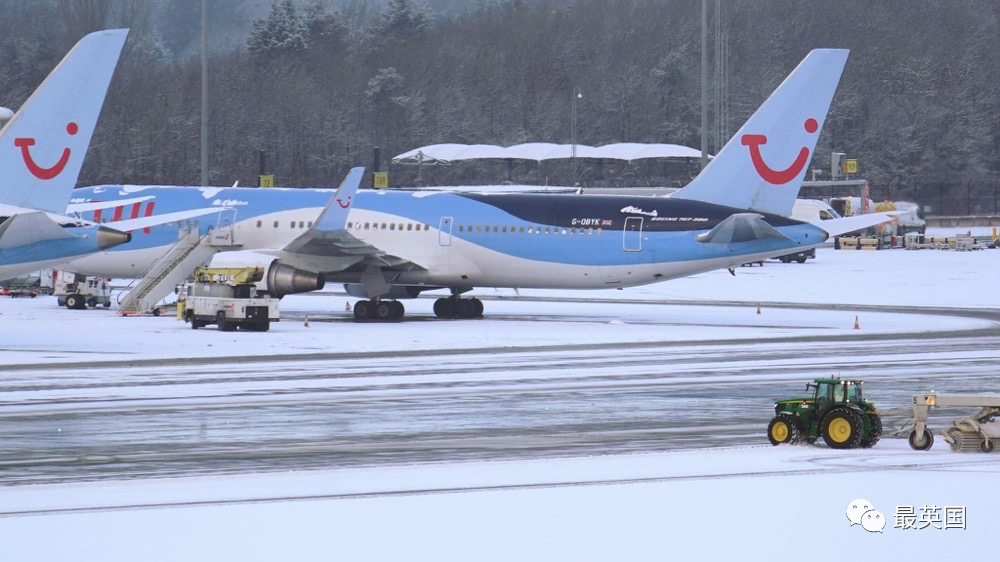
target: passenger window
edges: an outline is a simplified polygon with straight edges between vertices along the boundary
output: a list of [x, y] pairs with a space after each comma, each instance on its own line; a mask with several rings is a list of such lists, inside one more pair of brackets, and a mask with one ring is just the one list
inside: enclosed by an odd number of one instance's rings
[[459, 225], [458, 231], [461, 232], [465, 231], [464, 230], [464, 226], [463, 225]]
[[279, 226], [279, 222], [275, 220], [273, 224], [274, 228], [278, 228]]
[[290, 228], [294, 229], [295, 227], [295, 221], [291, 221], [290, 224]]
[[498, 226], [494, 225], [493, 228], [493, 232], [496, 233], [498, 232]]
[[395, 230], [395, 223], [393, 223], [389, 225], [390, 229], [391, 230]]
[[476, 232], [480, 232], [481, 230], [481, 228], [478, 224], [476, 227]]
[[313, 227], [313, 221], [308, 221], [308, 227], [311, 228]]
[[507, 227], [506, 225], [502, 227], [501, 231], [504, 233], [508, 232], [507, 231]]
[[370, 225], [371, 224], [366, 222], [364, 225], [364, 229], [367, 230], [369, 230]]
[[384, 230], [386, 229], [387, 225], [386, 223], [382, 223], [381, 225], [381, 229]]
[[408, 223], [410, 224], [407, 224], [407, 229], [408, 231], [412, 231], [412, 227], [413, 227], [412, 223]]
[[602, 228], [598, 228], [596, 232], [597, 232], [598, 235], [601, 235], [603, 231]]
[[424, 226], [424, 230], [427, 231], [429, 231], [430, 225], [425, 224]]
[[256, 224], [256, 225], [258, 228], [262, 227], [262, 220], [258, 220]]
[[587, 230], [587, 234], [588, 236], [593, 234], [593, 228], [588, 228]]
[[[347, 224], [347, 228], [349, 229], [353, 228], [353, 224], [352, 222], [348, 222]], [[310, 221], [309, 224], [310, 227], [312, 227], [312, 221]]]
[[299, 228], [304, 228], [304, 223], [303, 221], [299, 221]]
[[[522, 233], [526, 232], [525, 231], [525, 227], [524, 226], [520, 226], [519, 228], [519, 232]], [[529, 232], [530, 234], [530, 229]]]

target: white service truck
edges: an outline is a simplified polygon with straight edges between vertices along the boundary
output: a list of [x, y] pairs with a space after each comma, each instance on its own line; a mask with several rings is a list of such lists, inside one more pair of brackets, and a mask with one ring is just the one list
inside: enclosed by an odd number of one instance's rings
[[232, 331], [238, 328], [254, 331], [269, 331], [270, 323], [279, 321], [279, 299], [257, 294], [257, 282], [263, 278], [264, 268], [256, 267], [241, 268], [199, 268], [195, 273], [195, 280], [185, 285], [178, 298], [178, 306], [184, 308], [179, 314], [194, 330], [214, 323], [220, 331]]
[[111, 295], [108, 280], [103, 278], [89, 278], [62, 271], [55, 271], [53, 275], [53, 293], [57, 298], [57, 303], [61, 306], [65, 305], [68, 309], [84, 309], [88, 306], [92, 308], [101, 305], [108, 309], [111, 305]]

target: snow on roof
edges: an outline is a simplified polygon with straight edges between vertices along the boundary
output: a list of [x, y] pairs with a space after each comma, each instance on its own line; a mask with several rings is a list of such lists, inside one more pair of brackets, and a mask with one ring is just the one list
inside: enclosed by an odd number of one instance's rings
[[579, 144], [540, 143], [526, 143], [505, 147], [481, 144], [438, 144], [421, 147], [405, 152], [393, 158], [392, 163], [446, 164], [458, 160], [481, 159], [517, 159], [538, 161], [571, 158], [575, 147], [577, 158], [612, 159], [629, 161], [647, 158], [700, 158], [701, 152], [693, 148], [675, 144], [617, 143], [597, 147]]

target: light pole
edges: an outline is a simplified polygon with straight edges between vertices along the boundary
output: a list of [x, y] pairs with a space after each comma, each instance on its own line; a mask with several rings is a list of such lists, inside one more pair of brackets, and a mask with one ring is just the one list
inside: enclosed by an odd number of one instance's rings
[[572, 92], [571, 103], [571, 152], [572, 170], [574, 185], [578, 185], [577, 154], [576, 146], [577, 142], [577, 100], [582, 98], [582, 93], [580, 87], [574, 87]]

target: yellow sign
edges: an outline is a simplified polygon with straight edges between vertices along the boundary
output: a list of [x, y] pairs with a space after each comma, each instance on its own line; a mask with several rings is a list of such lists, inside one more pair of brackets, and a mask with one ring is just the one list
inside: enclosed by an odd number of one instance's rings
[[388, 172], [374, 172], [373, 175], [373, 185], [375, 189], [383, 189], [388, 188], [389, 182], [388, 176]]
[[858, 173], [858, 161], [855, 159], [847, 159], [845, 166], [845, 173], [851, 174]]
[[259, 175], [259, 187], [266, 188], [274, 187], [274, 181], [275, 175]]

